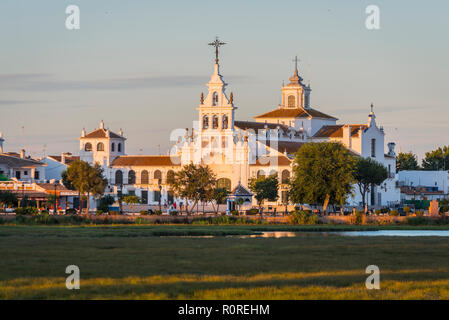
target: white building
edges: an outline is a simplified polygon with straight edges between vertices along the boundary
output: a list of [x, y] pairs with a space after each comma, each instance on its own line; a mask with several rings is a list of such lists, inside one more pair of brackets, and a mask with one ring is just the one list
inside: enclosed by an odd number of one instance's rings
[[401, 200], [436, 200], [448, 197], [449, 189], [449, 171], [436, 171], [414, 170], [405, 170], [398, 173], [398, 182], [401, 189]]
[[[394, 150], [394, 143], [389, 143], [386, 153], [385, 133], [382, 127], [377, 126], [374, 111], [369, 114], [367, 123], [358, 124], [337, 124], [338, 119], [312, 108], [310, 99], [311, 87], [303, 84], [296, 65], [289, 83], [281, 87], [282, 103], [275, 109], [255, 117], [253, 121], [239, 121], [235, 118], [237, 109], [232, 92], [228, 95], [226, 90], [227, 86], [221, 75], [217, 55], [213, 71], [207, 86], [207, 95], [201, 94], [200, 103], [197, 107], [197, 120], [192, 129], [174, 131], [178, 139], [168, 155], [125, 155], [125, 138], [121, 130], [117, 134], [105, 128], [102, 120], [99, 128], [89, 133], [83, 129], [80, 139], [80, 159], [92, 163], [97, 162], [103, 166], [110, 185], [108, 191], [114, 193], [120, 192], [135, 194], [149, 204], [176, 202], [166, 183], [181, 166], [191, 163], [209, 165], [217, 177], [219, 186], [232, 190], [239, 185], [244, 188], [248, 188], [248, 182], [251, 178], [263, 175], [277, 174], [281, 184], [280, 197], [276, 204], [281, 205], [284, 200], [286, 185], [292, 174], [292, 161], [294, 153], [306, 143], [314, 141], [326, 141], [341, 142], [354, 154], [363, 157], [370, 157], [386, 166], [390, 173], [389, 178], [380, 186], [374, 188], [370, 195], [369, 205], [386, 205], [400, 202], [400, 192], [396, 185], [396, 156]], [[357, 205], [361, 203], [361, 198], [356, 188], [357, 194], [348, 200], [348, 204]]]
[[66, 152], [67, 153], [61, 153], [61, 156], [49, 155], [39, 161], [47, 164], [45, 172], [45, 180], [61, 180], [62, 178], [61, 176], [63, 171], [65, 171], [70, 163], [76, 160], [78, 160], [81, 158], [78, 156], [74, 156], [70, 153]]

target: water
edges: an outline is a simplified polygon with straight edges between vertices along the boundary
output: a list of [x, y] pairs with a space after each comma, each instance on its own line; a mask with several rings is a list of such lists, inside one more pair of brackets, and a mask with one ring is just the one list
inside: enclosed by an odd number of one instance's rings
[[258, 233], [249, 235], [230, 235], [226, 237], [240, 238], [242, 239], [255, 238], [277, 238], [290, 237], [294, 237], [298, 236], [299, 233], [295, 232], [262, 232]]
[[364, 236], [389, 236], [412, 237], [434, 236], [441, 237], [449, 237], [449, 230], [380, 230], [378, 231], [358, 231], [336, 232], [331, 232], [332, 234], [336, 234], [346, 236], [351, 236], [355, 237]]

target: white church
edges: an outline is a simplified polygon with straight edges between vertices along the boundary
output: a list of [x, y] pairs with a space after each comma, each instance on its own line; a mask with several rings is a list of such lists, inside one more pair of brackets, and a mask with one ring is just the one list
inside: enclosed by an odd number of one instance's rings
[[[218, 54], [219, 46], [224, 44], [217, 40], [210, 44], [215, 46], [216, 56], [213, 72], [207, 85], [207, 95], [201, 94], [200, 103], [196, 109], [198, 113], [198, 122], [194, 122], [193, 128], [183, 130], [168, 155], [126, 155], [126, 139], [122, 130], [117, 133], [111, 132], [101, 120], [100, 127], [88, 133], [83, 129], [80, 139], [80, 159], [92, 163], [100, 163], [104, 168], [109, 184], [107, 192], [115, 195], [119, 192], [138, 195], [144, 203], [150, 204], [179, 202], [170, 190], [167, 183], [182, 166], [192, 162], [196, 164], [207, 164], [217, 176], [219, 187], [227, 187], [232, 193], [251, 194], [247, 185], [251, 178], [266, 175], [277, 174], [280, 183], [279, 200], [275, 203], [266, 203], [275, 206], [284, 204], [288, 180], [292, 175], [292, 162], [294, 153], [306, 143], [327, 141], [342, 142], [353, 154], [363, 157], [369, 157], [383, 164], [390, 171], [389, 178], [380, 186], [375, 187], [369, 196], [369, 205], [379, 206], [399, 203], [400, 194], [395, 173], [396, 157], [393, 143], [385, 144], [385, 131], [376, 124], [376, 118], [372, 108], [366, 122], [357, 124], [337, 124], [337, 118], [319, 111], [311, 107], [311, 87], [303, 83], [296, 63], [289, 83], [281, 86], [282, 103], [275, 109], [254, 117], [254, 121], [240, 121], [236, 119], [236, 105], [231, 91], [228, 96], [226, 90], [227, 84], [220, 73]], [[360, 205], [362, 198], [355, 187], [356, 193], [348, 199], [348, 205]], [[251, 203], [251, 197], [244, 198]]]

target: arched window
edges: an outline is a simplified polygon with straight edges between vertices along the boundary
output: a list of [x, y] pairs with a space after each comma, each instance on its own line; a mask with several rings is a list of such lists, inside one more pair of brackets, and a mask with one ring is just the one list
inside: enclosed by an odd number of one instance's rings
[[214, 92], [212, 98], [212, 105], [214, 106], [218, 105], [218, 96], [217, 92]]
[[278, 177], [278, 174], [276, 170], [271, 170], [269, 174], [269, 176], [273, 176]]
[[372, 138], [374, 139], [371, 139], [371, 157], [376, 157], [376, 139]]
[[295, 96], [291, 95], [289, 96], [288, 97], [288, 107], [290, 108], [294, 108], [296, 107], [295, 100]]
[[97, 145], [97, 151], [104, 151], [104, 144], [101, 142], [100, 141]]
[[167, 173], [167, 183], [169, 183], [169, 184], [174, 182], [175, 178], [175, 174], [173, 170], [169, 170]]
[[136, 177], [135, 172], [134, 170], [130, 170], [128, 173], [128, 184], [135, 184], [136, 182]]
[[147, 170], [143, 170], [141, 173], [141, 184], [149, 184], [149, 175]]
[[217, 129], [218, 127], [218, 121], [219, 119], [217, 115], [214, 115], [212, 119], [212, 127], [213, 129]]
[[90, 143], [86, 143], [85, 146], [85, 151], [92, 151], [92, 144]]
[[257, 173], [257, 178], [265, 177], [265, 172], [262, 170], [258, 170]]
[[289, 170], [286, 169], [282, 171], [282, 176], [281, 180], [282, 184], [286, 184], [289, 183], [290, 175], [290, 174]]
[[121, 143], [118, 143], [117, 147], [117, 151], [120, 152], [122, 152], [122, 147]]
[[224, 188], [229, 191], [231, 191], [231, 180], [227, 178], [221, 178], [217, 180], [217, 188]]
[[162, 174], [160, 170], [156, 170], [154, 173], [154, 179], [162, 179]]
[[224, 129], [228, 129], [228, 117], [227, 115], [223, 115], [222, 120], [222, 128]]
[[209, 117], [206, 115], [204, 115], [203, 118], [203, 129], [208, 129], [209, 125]]
[[111, 151], [114, 152], [115, 150], [115, 143], [112, 143], [111, 146]]
[[121, 170], [117, 170], [115, 173], [115, 184], [118, 185], [122, 184], [123, 182], [123, 174]]

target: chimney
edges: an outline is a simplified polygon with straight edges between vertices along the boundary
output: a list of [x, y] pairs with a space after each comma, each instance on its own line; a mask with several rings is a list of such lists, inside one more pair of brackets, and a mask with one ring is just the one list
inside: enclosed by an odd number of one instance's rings
[[63, 151], [61, 154], [61, 163], [66, 164], [65, 154]]
[[123, 131], [120, 127], [119, 135], [122, 136], [123, 136]]
[[23, 148], [20, 153], [20, 158], [25, 158], [25, 151]]
[[104, 129], [104, 123], [102, 119], [100, 122], [100, 129]]
[[86, 135], [85, 127], [84, 129], [83, 127], [81, 134], [82, 137], [85, 137]]
[[397, 145], [393, 142], [389, 142], [391, 143], [388, 143], [388, 147], [389, 151], [388, 150], [388, 155], [391, 156], [395, 157], [396, 156], [395, 152], [394, 148], [395, 150], [395, 145]]
[[351, 140], [351, 127], [349, 124], [345, 124], [343, 127], [343, 143], [347, 148], [351, 149], [352, 145]]

